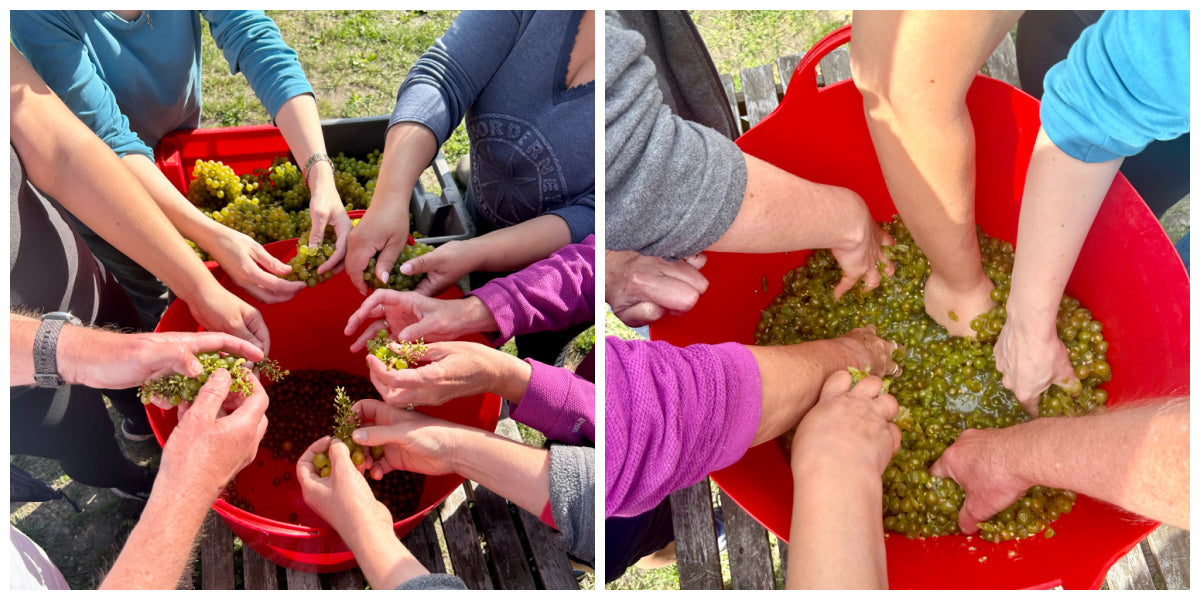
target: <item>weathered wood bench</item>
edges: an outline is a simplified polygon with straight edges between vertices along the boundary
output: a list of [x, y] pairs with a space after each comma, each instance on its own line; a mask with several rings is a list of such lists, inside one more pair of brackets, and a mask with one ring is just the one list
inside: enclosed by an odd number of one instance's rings
[[[401, 541], [431, 573], [451, 573], [463, 579], [468, 589], [580, 589], [570, 559], [554, 539], [557, 534], [536, 516], [510, 503], [493, 492], [471, 481], [467, 481]], [[210, 511], [199, 544], [200, 588], [205, 589], [298, 589], [309, 590], [332, 589], [365, 589], [366, 583], [360, 568], [321, 575], [284, 568], [272, 563], [247, 546], [242, 544], [239, 567], [235, 549], [235, 535], [215, 512]], [[497, 426], [496, 432], [517, 441], [521, 439], [514, 422], [504, 417]]]
[[[691, 487], [671, 494], [680, 589], [774, 589], [786, 580], [787, 545], [776, 538], [777, 553], [772, 552], [772, 535], [721, 490], [715, 500], [722, 510], [730, 576], [728, 582], [723, 579], [717, 535], [713, 519], [715, 507], [710, 480], [706, 479]], [[1163, 525], [1116, 563], [1109, 571], [1104, 587], [1108, 589], [1190, 589], [1190, 538], [1187, 531]], [[803, 53], [778, 58], [774, 64], [740, 70], [741, 90], [735, 90], [732, 76], [724, 73], [721, 77], [733, 113], [739, 116], [743, 134], [776, 108]], [[984, 65], [989, 75], [1019, 87], [1013, 40], [1008, 35]], [[817, 81], [819, 87], [850, 78], [849, 53], [844, 45], [820, 60]], [[775, 83], [774, 71], [777, 67], [782, 83]], [[776, 577], [774, 564], [780, 564], [781, 574]]]

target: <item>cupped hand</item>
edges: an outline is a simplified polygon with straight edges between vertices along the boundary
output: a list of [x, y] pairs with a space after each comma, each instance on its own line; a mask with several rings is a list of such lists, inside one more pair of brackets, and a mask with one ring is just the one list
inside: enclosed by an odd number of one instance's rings
[[371, 291], [363, 276], [368, 267], [370, 259], [377, 256], [375, 274], [381, 281], [387, 282], [390, 277], [391, 269], [402, 252], [409, 236], [409, 217], [406, 205], [402, 207], [395, 203], [374, 202], [357, 224], [352, 228], [347, 237], [347, 251], [345, 257], [345, 269], [355, 287], [365, 296]]
[[196, 298], [186, 299], [191, 313], [198, 323], [207, 330], [228, 333], [248, 341], [259, 348], [263, 354], [268, 353], [270, 348], [269, 332], [260, 312], [228, 291], [215, 285], [213, 290], [202, 293]]
[[[296, 473], [305, 503], [334, 528], [347, 544], [354, 545], [355, 540], [365, 536], [367, 532], [391, 528], [393, 521], [387, 508], [375, 498], [365, 478], [352, 461], [348, 447], [338, 439], [327, 435], [311, 444], [297, 462]], [[325, 453], [330, 461], [330, 475], [322, 478], [312, 461], [318, 453]]]
[[1002, 374], [1002, 384], [1011, 391], [1029, 414], [1037, 416], [1041, 396], [1052, 384], [1068, 389], [1077, 389], [1081, 386], [1070, 361], [1068, 352], [1053, 326], [1046, 330], [1034, 331], [1035, 327], [1028, 327], [1010, 318], [1001, 330], [993, 350], [997, 371]]
[[332, 226], [336, 237], [334, 253], [316, 270], [319, 275], [330, 272], [339, 267], [346, 255], [348, 236], [352, 228], [349, 217], [336, 188], [331, 183], [311, 192], [310, 209], [311, 227], [307, 244], [318, 246], [322, 244], [327, 226]]
[[383, 457], [377, 460], [371, 458], [369, 452], [366, 464], [376, 481], [393, 470], [402, 470], [431, 475], [440, 475], [454, 473], [454, 453], [457, 447], [457, 438], [467, 428], [417, 412], [389, 405], [378, 400], [364, 399], [355, 404], [355, 410], [362, 423], [374, 423], [368, 426], [360, 426], [353, 434], [353, 441], [364, 447], [382, 446], [384, 451]]
[[452, 240], [425, 254], [416, 257], [401, 265], [401, 273], [410, 276], [422, 272], [426, 276], [418, 283], [415, 292], [432, 297], [436, 296], [455, 284], [464, 276], [474, 271], [478, 258], [471, 250], [469, 241]]
[[990, 297], [995, 284], [981, 271], [975, 282], [963, 285], [954, 285], [934, 270], [927, 279], [924, 291], [924, 301], [926, 313], [937, 323], [944, 326], [952, 336], [975, 338], [977, 333], [970, 326], [971, 321], [995, 307], [997, 303]]
[[[265, 413], [269, 400], [259, 381], [251, 375], [255, 391], [248, 396], [232, 399], [229, 390], [231, 378], [226, 369], [217, 369], [212, 373], [194, 401], [180, 406], [177, 425], [164, 446], [159, 478], [197, 495], [215, 497], [220, 490], [254, 459], [268, 424]], [[223, 407], [237, 405], [230, 413]]]
[[897, 343], [878, 337], [872, 324], [852, 330], [834, 340], [844, 345], [851, 353], [855, 360], [854, 366], [867, 369], [872, 374], [879, 376], [890, 376], [900, 373], [900, 368], [892, 356], [893, 352], [900, 347]]
[[[370, 378], [385, 402], [396, 406], [419, 405], [440, 405], [450, 400], [486, 392], [501, 393], [523, 377], [527, 386], [530, 369], [528, 364], [513, 356], [477, 343], [469, 342], [440, 342], [428, 345], [418, 366], [395, 370], [389, 369], [374, 355], [367, 355]], [[519, 394], [512, 399], [519, 401]]]
[[866, 293], [878, 287], [882, 280], [878, 265], [883, 263], [883, 273], [890, 277], [894, 274], [894, 266], [882, 251], [882, 247], [894, 245], [894, 239], [880, 228], [859, 196], [854, 193], [854, 198], [858, 204], [858, 217], [848, 222], [847, 243], [830, 248], [844, 275], [834, 289], [834, 298], [839, 298], [851, 289], [861, 278], [862, 282], [861, 292]]
[[882, 379], [872, 376], [865, 378], [852, 387], [852, 376], [846, 371], [838, 371], [825, 381], [818, 402], [802, 419], [793, 438], [792, 463], [794, 469], [813, 464], [831, 465], [840, 470], [866, 469], [875, 477], [880, 477], [900, 444], [901, 435], [898, 427], [890, 421], [898, 411], [898, 404], [894, 397], [882, 392]]
[[204, 248], [233, 279], [236, 283], [252, 296], [265, 303], [279, 303], [290, 299], [298, 292], [306, 287], [306, 283], [299, 281], [290, 281], [280, 278], [291, 272], [291, 268], [271, 255], [261, 245], [244, 234], [225, 227], [211, 248]]
[[475, 297], [450, 300], [432, 298], [413, 292], [402, 292], [386, 289], [379, 289], [372, 293], [349, 318], [344, 333], [350, 336], [367, 322], [367, 327], [350, 348], [352, 352], [360, 352], [379, 329], [388, 329], [391, 338], [403, 341], [422, 339], [429, 342], [453, 340], [467, 334], [497, 331], [498, 327], [494, 318], [482, 301]]
[[998, 449], [1003, 448], [1004, 429], [969, 429], [963, 431], [930, 468], [929, 472], [932, 476], [952, 479], [965, 490], [965, 501], [959, 512], [958, 526], [964, 534], [972, 534], [979, 530], [979, 524], [1012, 505], [1033, 484], [1005, 468]]
[[605, 298], [616, 316], [631, 327], [638, 327], [657, 320], [667, 313], [680, 314], [691, 309], [707, 289], [709, 282], [700, 272], [706, 261], [706, 256], [702, 253], [677, 262], [669, 262], [661, 258], [643, 255], [632, 251], [605, 251]]
[[61, 371], [66, 380], [99, 389], [122, 389], [139, 386], [148, 380], [176, 373], [194, 377], [201, 373], [202, 367], [196, 355], [203, 352], [222, 351], [244, 357], [251, 361], [261, 360], [264, 354], [251, 342], [220, 332], [182, 332], [125, 334], [96, 330], [68, 331], [69, 336], [80, 333], [89, 339], [84, 346], [78, 347], [74, 344], [59, 344]]

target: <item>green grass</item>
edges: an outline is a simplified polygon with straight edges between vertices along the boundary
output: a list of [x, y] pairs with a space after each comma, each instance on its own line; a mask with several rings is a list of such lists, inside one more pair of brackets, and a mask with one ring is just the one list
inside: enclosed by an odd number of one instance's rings
[[851, 11], [805, 10], [801, 11], [690, 11], [719, 73], [733, 74], [735, 88], [740, 89], [740, 69], [772, 64], [779, 57], [806, 51], [826, 34], [849, 22]]

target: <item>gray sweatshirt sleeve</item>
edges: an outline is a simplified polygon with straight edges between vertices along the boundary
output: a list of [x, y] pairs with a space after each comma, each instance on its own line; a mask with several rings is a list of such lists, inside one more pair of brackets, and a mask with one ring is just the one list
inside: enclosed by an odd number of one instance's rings
[[460, 578], [447, 574], [433, 574], [431, 573], [417, 576], [396, 587], [395, 590], [464, 590], [468, 589]]
[[594, 469], [595, 449], [589, 447], [562, 445], [551, 445], [550, 450], [550, 502], [553, 518], [567, 545], [567, 550], [574, 556], [594, 564], [595, 544], [595, 482]]
[[641, 35], [624, 27], [618, 16], [610, 12], [606, 16], [605, 98], [606, 246], [613, 250], [634, 250], [645, 254], [677, 259], [700, 252], [718, 240], [736, 218], [746, 187], [747, 175], [744, 155], [734, 143], [715, 130], [678, 117], [666, 106], [656, 81], [654, 64], [644, 53], [646, 43]]

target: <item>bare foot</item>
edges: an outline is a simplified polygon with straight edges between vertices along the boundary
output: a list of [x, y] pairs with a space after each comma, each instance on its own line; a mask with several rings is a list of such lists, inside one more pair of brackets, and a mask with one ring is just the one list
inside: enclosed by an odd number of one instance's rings
[[924, 292], [925, 310], [933, 320], [947, 329], [951, 335], [961, 337], [975, 337], [976, 333], [971, 329], [970, 324], [973, 319], [985, 313], [996, 305], [991, 296], [994, 285], [981, 271], [979, 280], [961, 289], [957, 289], [951, 285], [936, 272], [931, 273], [926, 283]]

